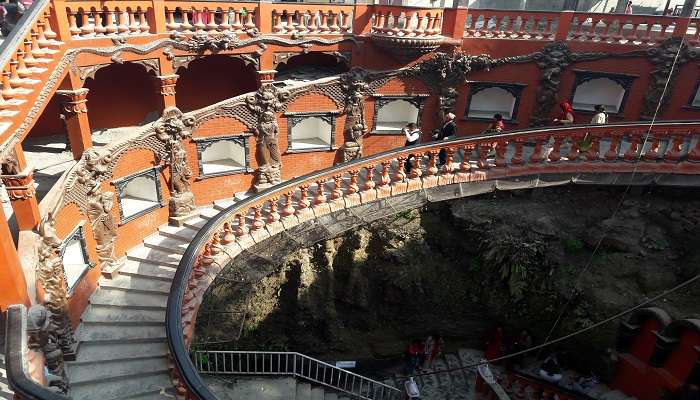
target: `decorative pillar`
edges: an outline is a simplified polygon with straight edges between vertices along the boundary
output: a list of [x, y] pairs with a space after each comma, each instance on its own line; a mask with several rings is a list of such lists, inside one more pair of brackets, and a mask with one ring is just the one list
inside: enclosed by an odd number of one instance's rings
[[626, 321], [622, 321], [618, 327], [618, 331], [616, 349], [620, 353], [625, 353], [629, 351], [631, 345], [633, 340], [639, 332], [640, 326], [631, 324]]
[[92, 147], [91, 132], [86, 105], [89, 89], [84, 88], [73, 90], [57, 90], [56, 94], [63, 97], [63, 113], [72, 153], [75, 160], [79, 160], [86, 149]]
[[671, 352], [676, 345], [678, 341], [678, 339], [665, 336], [658, 332], [653, 332], [657, 338], [654, 350], [650, 358], [649, 363], [652, 367], [656, 367], [659, 368], [663, 366]]
[[[37, 226], [41, 219], [37, 200], [35, 196], [35, 187], [32, 174], [34, 170], [18, 159], [18, 150], [15, 149], [9, 152], [2, 161], [2, 173], [0, 176], [6, 189], [11, 202], [17, 224], [20, 230], [32, 230]], [[25, 164], [23, 168], [19, 164]]]
[[179, 75], [175, 74], [170, 74], [172, 75], [157, 76], [159, 83], [159, 87], [160, 93], [162, 97], [164, 109], [170, 107], [176, 107], [176, 100], [175, 96], [176, 92], [176, 85]]
[[281, 182], [281, 169], [282, 165], [280, 152], [278, 144], [279, 130], [275, 113], [282, 109], [283, 102], [289, 98], [289, 92], [279, 90], [271, 84], [265, 84], [254, 95], [248, 96], [246, 100], [249, 111], [255, 115], [257, 122], [253, 130], [256, 140], [256, 159], [258, 167], [254, 183], [254, 189], [258, 192]]
[[345, 162], [362, 157], [363, 136], [367, 131], [364, 114], [365, 96], [369, 91], [368, 76], [367, 71], [356, 69], [348, 73], [341, 76], [341, 87], [343, 91], [345, 99], [344, 111], [345, 115], [345, 124], [343, 130], [344, 134], [343, 155], [343, 161]]
[[274, 82], [275, 75], [277, 71], [273, 69], [274, 70], [258, 71], [257, 70], [258, 83], [260, 87], [261, 87], [266, 84]]

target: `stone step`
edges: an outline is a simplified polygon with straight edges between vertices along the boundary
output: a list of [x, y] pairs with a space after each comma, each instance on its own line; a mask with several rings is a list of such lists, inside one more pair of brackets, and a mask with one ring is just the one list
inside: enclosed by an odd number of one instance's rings
[[324, 400], [325, 391], [323, 388], [319, 387], [313, 387], [311, 390], [311, 395], [310, 399], [313, 400]]
[[174, 392], [174, 389], [170, 389], [165, 391], [161, 388], [148, 392], [142, 393], [138, 395], [125, 397], [119, 400], [172, 400], [177, 398], [172, 394], [167, 392]]
[[197, 231], [198, 231], [207, 223], [207, 219], [198, 218], [194, 218], [184, 222], [184, 226], [186, 226]]
[[214, 208], [220, 211], [224, 210], [234, 204], [237, 201], [234, 199], [221, 199], [223, 200], [218, 200], [214, 201]]
[[159, 265], [163, 265], [177, 267], [181, 258], [181, 254], [170, 253], [154, 249], [143, 247], [138, 247], [127, 252], [127, 259]]
[[148, 277], [154, 279], [159, 279], [164, 281], [171, 282], [175, 274], [176, 269], [170, 266], [157, 265], [130, 260], [126, 260], [124, 266], [118, 271], [122, 275], [129, 276]]
[[90, 304], [94, 304], [108, 306], [132, 308], [147, 309], [165, 309], [167, 302], [167, 294], [156, 294], [134, 293], [119, 290], [115, 290], [108, 288], [100, 288], [90, 297]]
[[93, 324], [108, 323], [116, 323], [124, 325], [152, 324], [157, 323], [162, 324], [165, 320], [165, 310], [161, 309], [136, 309], [112, 307], [108, 307], [90, 304], [82, 316], [81, 321]]
[[75, 385], [104, 382], [114, 379], [129, 377], [134, 377], [146, 374], [160, 373], [168, 371], [168, 361], [166, 356], [153, 357], [128, 360], [118, 360], [102, 361], [98, 363], [82, 364], [73, 365], [68, 363], [68, 374], [70, 385]]
[[186, 226], [178, 227], [166, 225], [158, 227], [158, 231], [161, 235], [181, 240], [184, 242], [189, 243], [194, 238], [198, 231], [190, 228]]
[[71, 364], [90, 364], [99, 363], [104, 361], [137, 359], [144, 358], [164, 356], [168, 354], [168, 344], [164, 339], [159, 341], [133, 343], [120, 343], [105, 345], [98, 342], [88, 342], [80, 344], [76, 358]]
[[305, 400], [310, 399], [311, 396], [312, 388], [310, 384], [298, 381], [298, 382], [296, 386], [296, 400]]
[[324, 400], [337, 400], [339, 399], [337, 393], [325, 392], [324, 396]]
[[201, 210], [199, 215], [201, 219], [209, 220], [213, 218], [218, 215], [221, 211], [221, 210], [211, 207], [213, 208], [209, 208], [203, 209]]
[[152, 393], [158, 393], [172, 388], [172, 384], [168, 373], [156, 373], [152, 374], [142, 374], [137, 377], [131, 377], [119, 379], [114, 379], [107, 382], [77, 384], [79, 385], [72, 384], [70, 394], [73, 400], [112, 400], [133, 398], [137, 396]]
[[76, 337], [81, 342], [88, 341], [104, 343], [105, 342], [109, 343], [126, 341], [159, 340], [166, 339], [165, 328], [165, 324], [155, 325], [147, 325], [131, 326], [127, 328], [118, 324], [94, 324], [83, 322], [79, 327], [76, 333]]
[[145, 277], [120, 275], [113, 279], [108, 279], [104, 278], [100, 279], [99, 283], [101, 287], [115, 290], [119, 290], [131, 292], [145, 293], [168, 294], [171, 286], [171, 282]]
[[148, 248], [154, 249], [166, 252], [170, 252], [179, 254], [183, 254], [188, 247], [189, 243], [178, 239], [164, 236], [157, 233], [144, 238], [144, 246]]

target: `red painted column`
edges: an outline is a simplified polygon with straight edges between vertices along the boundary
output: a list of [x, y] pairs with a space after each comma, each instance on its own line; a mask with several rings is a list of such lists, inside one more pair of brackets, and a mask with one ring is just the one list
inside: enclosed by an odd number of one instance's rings
[[448, 37], [459, 40], [463, 39], [466, 21], [468, 14], [468, 8], [457, 7], [455, 8], [448, 8], [444, 9], [443, 18], [442, 35]]
[[19, 230], [31, 230], [39, 224], [41, 218], [35, 193], [35, 186], [32, 175], [33, 169], [27, 165], [22, 152], [21, 146], [17, 145], [13, 150], [8, 153], [2, 161], [2, 173], [1, 177], [12, 205], [15, 218]]
[[2, 207], [0, 207], [0, 257], [3, 261], [0, 271], [0, 308], [6, 310], [9, 305], [22, 303], [20, 304], [30, 305], [29, 297], [27, 291], [27, 285], [18, 254]]
[[555, 41], [565, 41], [567, 37], [570, 30], [574, 15], [574, 11], [564, 11], [559, 14], [559, 20], [556, 33], [555, 34]]
[[57, 90], [56, 94], [63, 97], [63, 113], [74, 159], [79, 160], [86, 149], [92, 147], [91, 132], [86, 105], [89, 89], [84, 88], [73, 90]]

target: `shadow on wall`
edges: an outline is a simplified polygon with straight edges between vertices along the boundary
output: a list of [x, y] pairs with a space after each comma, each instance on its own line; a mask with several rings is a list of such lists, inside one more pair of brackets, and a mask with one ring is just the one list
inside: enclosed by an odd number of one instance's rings
[[187, 65], [179, 67], [176, 72], [179, 76], [176, 86], [176, 98], [177, 106], [184, 112], [195, 110], [242, 94], [256, 91], [258, 86], [256, 73], [254, 65], [246, 63], [240, 59], [224, 55], [213, 55], [193, 60]]
[[123, 64], [112, 64], [97, 71], [94, 78], [88, 78], [83, 86], [89, 89], [87, 105], [91, 130], [96, 130], [119, 127], [141, 125], [146, 119], [148, 114], [152, 112], [160, 113], [162, 106], [161, 96], [156, 86], [154, 74], [147, 71], [142, 65], [133, 63], [125, 63]]

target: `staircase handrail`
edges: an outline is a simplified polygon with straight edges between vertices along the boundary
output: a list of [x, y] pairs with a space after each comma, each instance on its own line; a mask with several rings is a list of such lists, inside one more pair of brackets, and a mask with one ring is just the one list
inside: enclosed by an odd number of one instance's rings
[[27, 373], [27, 368], [28, 362], [26, 358], [26, 352], [28, 351], [27, 320], [27, 309], [23, 304], [10, 305], [7, 314], [6, 337], [6, 358], [7, 376], [10, 387], [15, 393], [16, 398], [20, 398], [24, 400], [70, 400], [70, 398], [61, 394], [57, 393], [46, 387], [41, 385], [30, 378]]
[[[200, 350], [195, 352], [195, 363], [199, 372], [223, 374], [241, 374], [252, 375], [267, 374], [290, 375], [308, 380], [321, 385], [353, 395], [358, 396], [363, 399], [391, 399], [402, 393], [400, 389], [333, 365], [298, 352], [252, 351], [220, 351]], [[214, 363], [214, 371], [211, 370], [212, 362], [207, 362], [205, 371], [200, 354], [214, 355], [216, 361], [219, 354], [226, 355], [228, 354], [246, 356], [246, 369], [250, 368], [249, 355], [256, 356], [263, 355], [263, 363], [253, 363], [254, 370], [245, 372], [239, 371], [234, 371], [234, 363], [229, 364], [231, 367], [230, 372], [226, 367], [225, 356], [222, 363], [223, 371], [219, 368], [219, 362]], [[324, 370], [323, 379], [319, 380], [317, 371], [315, 378], [312, 374], [310, 366], [307, 375], [303, 367], [303, 360], [309, 360], [309, 366], [313, 362], [331, 370], [331, 382], [333, 378], [333, 373], [337, 372], [339, 378], [341, 374], [346, 374], [359, 380], [359, 393], [352, 390], [355, 386], [354, 379], [350, 390], [347, 390], [347, 379], [342, 387], [325, 381], [326, 374]], [[367, 397], [362, 394], [362, 387], [372, 387], [372, 385], [382, 389], [380, 397], [371, 396]], [[271, 363], [270, 371], [265, 371], [264, 358], [269, 355]], [[278, 356], [278, 371], [272, 371], [272, 364], [273, 356]], [[289, 356], [294, 356], [292, 370], [288, 371]], [[282, 371], [282, 356], [285, 356], [284, 371]], [[302, 359], [302, 363], [297, 365], [297, 358]], [[385, 389], [389, 397], [384, 397]], [[297, 368], [300, 364], [303, 368]], [[372, 393], [377, 393], [375, 389]]]
[[37, 0], [32, 3], [28, 10], [24, 12], [24, 13], [17, 23], [14, 28], [0, 45], [0, 68], [5, 66], [9, 62], [10, 62], [13, 55], [17, 50], [21, 44], [27, 33], [27, 30], [36, 23], [39, 16], [42, 15], [45, 6], [51, 2], [51, 0]]
[[[275, 196], [280, 196], [304, 183], [310, 182], [352, 169], [361, 169], [364, 165], [376, 164], [393, 156], [408, 153], [418, 154], [448, 146], [457, 147], [487, 141], [507, 141], [512, 140], [517, 143], [527, 139], [578, 135], [608, 133], [613, 136], [628, 133], [622, 129], [642, 133], [649, 129], [649, 121], [604, 125], [581, 125], [534, 128], [495, 134], [484, 134], [467, 137], [460, 137], [445, 141], [432, 142], [406, 148], [393, 149], [350, 162], [337, 165], [286, 181], [228, 207], [212, 218], [199, 230], [184, 253], [174, 277], [168, 299], [166, 313], [166, 331], [170, 353], [173, 361], [174, 374], [182, 385], [179, 389], [188, 391], [192, 398], [203, 400], [217, 400], [216, 396], [208, 389], [189, 357], [188, 346], [184, 336], [183, 315], [183, 303], [190, 279], [202, 251], [214, 233], [219, 231], [223, 224], [230, 219], [232, 215], [243, 210], [247, 214], [251, 207]], [[690, 136], [692, 128], [697, 128], [698, 121], [665, 121], [654, 124], [656, 130], [664, 128], [671, 132], [683, 131]], [[187, 324], [195, 324], [194, 319]]]

